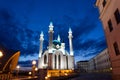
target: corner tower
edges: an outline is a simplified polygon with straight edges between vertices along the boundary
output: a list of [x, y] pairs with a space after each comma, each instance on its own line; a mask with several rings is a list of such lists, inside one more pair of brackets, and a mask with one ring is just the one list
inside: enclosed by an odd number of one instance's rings
[[53, 35], [54, 31], [53, 30], [54, 27], [52, 22], [50, 22], [49, 29], [48, 33], [49, 31], [49, 53], [52, 53], [52, 47]]
[[40, 37], [40, 44], [39, 55], [39, 59], [42, 55], [43, 49], [43, 47], [44, 36], [43, 32], [41, 32]]
[[73, 52], [72, 40], [73, 36], [72, 35], [72, 31], [70, 27], [69, 29], [69, 33], [68, 31], [69, 35], [68, 37], [69, 39], [69, 43], [70, 51], [70, 55], [73, 56], [74, 55]]

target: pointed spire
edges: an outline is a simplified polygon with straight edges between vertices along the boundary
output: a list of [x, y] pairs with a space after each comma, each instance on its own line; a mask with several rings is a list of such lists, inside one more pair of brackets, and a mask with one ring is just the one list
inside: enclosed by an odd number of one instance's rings
[[40, 35], [41, 37], [44, 36], [44, 35], [42, 30]]
[[67, 33], [72, 33], [71, 27], [70, 29], [69, 27], [69, 32]]
[[54, 27], [52, 22], [50, 22], [49, 29], [49, 31], [53, 31], [53, 27]]
[[44, 40], [44, 36], [43, 31], [41, 31], [40, 38], [40, 40]]
[[57, 39], [60, 43], [61, 38], [60, 40], [60, 36], [59, 34]]

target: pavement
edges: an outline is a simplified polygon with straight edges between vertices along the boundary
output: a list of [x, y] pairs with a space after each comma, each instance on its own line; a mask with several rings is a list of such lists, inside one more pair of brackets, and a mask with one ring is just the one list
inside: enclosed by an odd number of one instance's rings
[[68, 80], [112, 80], [112, 74], [110, 73], [80, 73], [79, 76], [78, 76], [74, 78]]
[[[66, 79], [62, 79], [58, 78], [57, 80], [112, 80], [112, 74], [110, 73], [79, 73], [78, 76], [76, 76], [72, 78]], [[36, 75], [36, 77], [33, 77], [35, 78], [28, 76], [30, 77], [27, 76], [25, 77], [14, 78], [11, 80], [38, 80]]]

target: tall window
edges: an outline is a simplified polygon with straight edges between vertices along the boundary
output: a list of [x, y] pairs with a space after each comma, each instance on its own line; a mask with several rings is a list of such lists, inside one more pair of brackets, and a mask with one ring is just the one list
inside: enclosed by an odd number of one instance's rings
[[59, 62], [59, 68], [60, 70], [61, 62], [61, 56], [59, 54], [58, 58]]
[[67, 70], [68, 68], [68, 56], [66, 56], [66, 60]]
[[120, 22], [120, 14], [118, 9], [117, 8], [114, 14], [117, 24], [119, 24]]
[[111, 20], [109, 20], [108, 23], [108, 25], [110, 32], [114, 29], [113, 28]]
[[120, 55], [119, 47], [118, 46], [117, 42], [116, 42], [112, 45], [114, 46], [114, 50], [116, 54], [116, 55]]
[[102, 4], [104, 8], [106, 4], [106, 0], [103, 0], [103, 3]]
[[55, 70], [56, 68], [56, 62], [57, 58], [56, 60], [57, 56], [55, 54]]
[[48, 56], [44, 55], [44, 64], [47, 64], [47, 57]]

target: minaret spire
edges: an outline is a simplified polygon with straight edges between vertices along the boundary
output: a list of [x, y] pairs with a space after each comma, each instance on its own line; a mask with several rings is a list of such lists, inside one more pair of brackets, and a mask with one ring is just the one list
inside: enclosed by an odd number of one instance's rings
[[57, 39], [60, 43], [61, 38], [60, 40], [60, 35], [58, 35]]
[[72, 40], [73, 36], [72, 35], [72, 31], [70, 27], [69, 29], [69, 33], [68, 31], [69, 35], [68, 37], [69, 39], [70, 52], [70, 55], [74, 56], [73, 51]]
[[53, 30], [54, 27], [52, 22], [50, 22], [49, 29], [49, 53], [52, 53], [52, 47], [53, 35], [54, 31]]
[[43, 47], [44, 36], [43, 32], [41, 32], [40, 37], [40, 46], [39, 53], [39, 57], [43, 56], [42, 55], [43, 49]]

